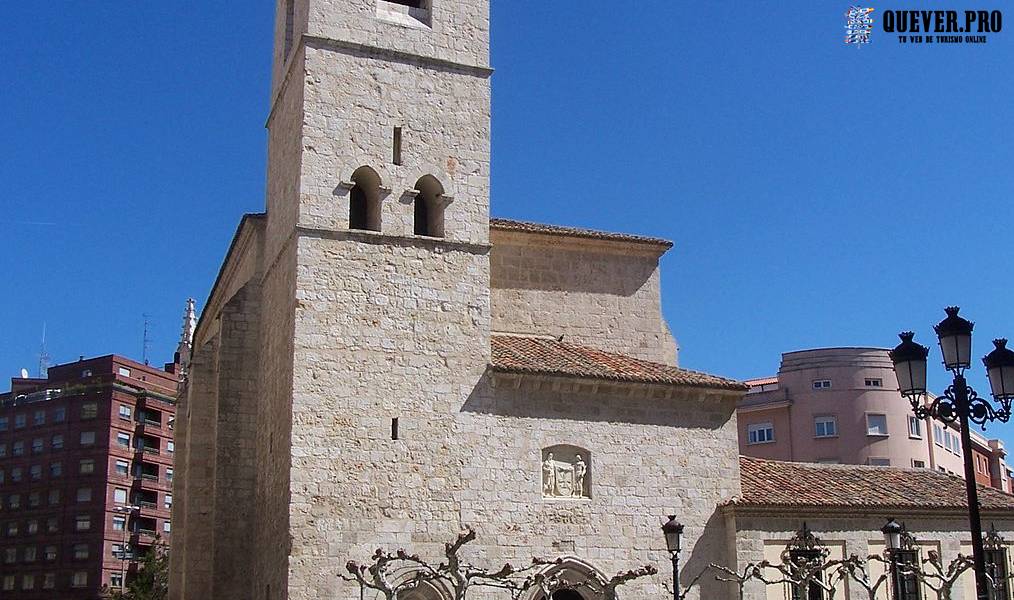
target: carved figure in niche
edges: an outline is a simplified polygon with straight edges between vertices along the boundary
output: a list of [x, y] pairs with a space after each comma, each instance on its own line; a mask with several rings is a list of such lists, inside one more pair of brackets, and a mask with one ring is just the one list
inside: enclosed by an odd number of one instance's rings
[[574, 467], [574, 485], [573, 496], [584, 496], [584, 481], [587, 468], [580, 454], [576, 455], [576, 461]]
[[583, 449], [568, 445], [558, 445], [543, 449], [543, 455], [544, 459], [541, 464], [543, 496], [549, 498], [590, 498], [591, 460], [590, 453]]
[[555, 495], [556, 486], [555, 467], [555, 463], [553, 459], [553, 453], [550, 452], [547, 458], [542, 465], [543, 477], [543, 487], [544, 495], [549, 496]]

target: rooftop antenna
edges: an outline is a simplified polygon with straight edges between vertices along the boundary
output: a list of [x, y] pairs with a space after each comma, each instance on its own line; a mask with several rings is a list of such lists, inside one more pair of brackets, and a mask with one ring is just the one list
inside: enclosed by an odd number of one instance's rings
[[150, 319], [151, 315], [147, 313], [143, 313], [144, 321], [143, 346], [142, 349], [143, 364], [147, 366], [149, 364], [149, 355], [151, 343], [150, 336]]
[[43, 326], [39, 357], [38, 372], [38, 378], [48, 378], [48, 369], [50, 365], [51, 358], [46, 349], [46, 323], [44, 322]]

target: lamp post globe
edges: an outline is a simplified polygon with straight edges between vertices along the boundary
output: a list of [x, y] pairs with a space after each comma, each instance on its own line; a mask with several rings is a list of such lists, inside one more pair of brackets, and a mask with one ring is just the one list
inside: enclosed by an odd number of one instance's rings
[[1014, 396], [1014, 352], [1006, 347], [1007, 339], [997, 339], [993, 341], [995, 348], [983, 360], [994, 398], [1009, 405]]
[[684, 525], [676, 521], [675, 515], [670, 515], [667, 522], [663, 525], [662, 530], [665, 537], [668, 552], [677, 554], [681, 551], [682, 537], [684, 529]]
[[892, 361], [899, 385], [902, 396], [923, 396], [926, 392], [927, 366], [928, 348], [913, 341], [914, 332], [903, 332], [899, 334], [901, 343], [888, 353]]
[[960, 371], [969, 367], [971, 363], [971, 335], [974, 327], [973, 323], [959, 316], [959, 307], [953, 306], [945, 309], [947, 317], [933, 328], [937, 334], [943, 357], [944, 364], [949, 370]]
[[890, 518], [887, 523], [883, 526], [881, 530], [884, 536], [885, 544], [886, 548], [891, 551], [898, 550], [901, 546], [901, 536], [903, 529], [902, 527], [894, 518]]

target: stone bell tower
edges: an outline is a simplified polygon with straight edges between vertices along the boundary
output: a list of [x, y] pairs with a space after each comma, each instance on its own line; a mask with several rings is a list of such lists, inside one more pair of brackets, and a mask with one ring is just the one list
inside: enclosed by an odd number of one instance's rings
[[270, 132], [267, 210], [263, 249], [262, 404], [258, 421], [258, 555], [251, 598], [296, 599], [347, 597], [336, 576], [350, 556], [368, 556], [378, 545], [441, 541], [461, 526], [453, 491], [461, 488], [459, 463], [452, 447], [457, 415], [482, 376], [489, 359], [489, 253], [490, 92], [488, 0], [278, 0]]

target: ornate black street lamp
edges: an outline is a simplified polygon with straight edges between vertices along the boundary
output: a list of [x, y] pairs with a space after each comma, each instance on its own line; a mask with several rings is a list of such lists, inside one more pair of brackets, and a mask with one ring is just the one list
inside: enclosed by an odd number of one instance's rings
[[912, 331], [899, 334], [902, 341], [890, 354], [898, 380], [901, 393], [910, 401], [914, 414], [921, 419], [931, 418], [946, 423], [958, 423], [961, 437], [977, 593], [979, 600], [987, 600], [989, 596], [984, 559], [982, 532], [969, 426], [970, 422], [982, 426], [991, 421], [1007, 422], [1011, 415], [1011, 405], [1014, 398], [1014, 352], [1006, 348], [1006, 340], [994, 340], [995, 349], [983, 359], [994, 397], [999, 404], [997, 409], [986, 399], [980, 398], [975, 391], [967, 385], [963, 372], [971, 366], [971, 335], [974, 325], [958, 315], [959, 307], [947, 307], [947, 317], [935, 327], [945, 366], [953, 374], [953, 381], [943, 395], [926, 404], [923, 400], [926, 390], [926, 365], [929, 349], [914, 342]]
[[682, 538], [684, 529], [684, 525], [676, 521], [675, 515], [670, 515], [667, 522], [662, 526], [662, 530], [665, 537], [667, 548], [671, 556], [673, 577], [673, 588], [674, 600], [682, 600], [682, 596], [679, 584], [679, 557], [682, 547]]

